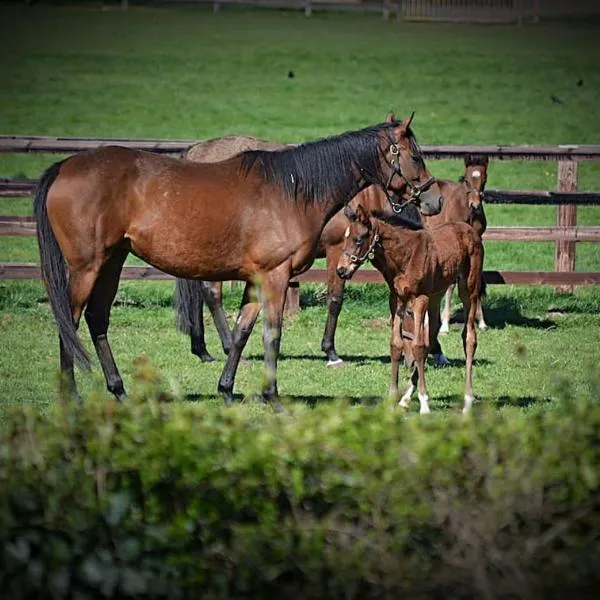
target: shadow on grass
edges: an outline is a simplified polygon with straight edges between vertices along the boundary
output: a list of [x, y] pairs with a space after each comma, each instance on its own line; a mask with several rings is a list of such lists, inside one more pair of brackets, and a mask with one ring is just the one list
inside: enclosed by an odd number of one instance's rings
[[[343, 399], [352, 405], [374, 406], [382, 402], [384, 398], [375, 395], [369, 396], [325, 395], [282, 395], [281, 399], [284, 407], [286, 403], [301, 403], [313, 407], [318, 404], [335, 402]], [[216, 394], [206, 394], [192, 393], [184, 395], [183, 400], [191, 402], [197, 402], [214, 401]], [[259, 394], [245, 395], [237, 392], [234, 396], [234, 404], [242, 404], [249, 401], [253, 402], [258, 401], [266, 404]]]
[[[550, 319], [538, 318], [537, 317], [531, 318], [522, 314], [517, 299], [509, 297], [501, 297], [494, 300], [494, 302], [486, 306], [485, 301], [483, 307], [485, 320], [489, 327], [496, 329], [502, 329], [507, 325], [513, 325], [538, 329], [546, 329], [556, 326], [556, 322]], [[462, 309], [453, 315], [451, 319], [451, 323], [464, 323]]]

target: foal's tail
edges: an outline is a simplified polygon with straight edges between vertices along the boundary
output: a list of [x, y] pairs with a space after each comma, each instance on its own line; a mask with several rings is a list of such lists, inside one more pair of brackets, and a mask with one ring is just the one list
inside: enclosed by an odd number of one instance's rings
[[197, 280], [192, 280], [177, 278], [175, 287], [174, 306], [177, 317], [177, 329], [184, 334], [199, 336], [202, 332], [202, 326], [201, 322], [203, 297], [201, 288], [202, 282]]
[[43, 174], [36, 188], [33, 207], [36, 223], [42, 275], [52, 309], [54, 314], [62, 344], [67, 355], [76, 361], [82, 368], [90, 369], [90, 359], [78, 336], [72, 314], [68, 286], [68, 277], [66, 265], [64, 258], [48, 219], [46, 200], [49, 189], [59, 174], [61, 161], [50, 166]]

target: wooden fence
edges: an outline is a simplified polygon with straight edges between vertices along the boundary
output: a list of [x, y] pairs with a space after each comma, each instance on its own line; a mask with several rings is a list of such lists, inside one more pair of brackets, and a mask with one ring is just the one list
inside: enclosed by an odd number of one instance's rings
[[[557, 291], [569, 292], [575, 285], [600, 285], [600, 272], [575, 272], [576, 242], [600, 242], [600, 226], [576, 226], [577, 205], [600, 205], [600, 192], [577, 192], [578, 166], [579, 161], [600, 160], [600, 145], [531, 146], [527, 145], [504, 146], [500, 145], [431, 145], [422, 147], [423, 154], [429, 159], [453, 158], [461, 160], [466, 153], [481, 154], [500, 160], [553, 160], [558, 162], [557, 191], [486, 190], [486, 203], [557, 205], [557, 225], [552, 227], [489, 227], [484, 236], [484, 241], [555, 241], [555, 271], [485, 271], [484, 278], [488, 284], [548, 284], [556, 286]], [[86, 149], [114, 144], [156, 152], [180, 156], [195, 141], [189, 140], [139, 140], [107, 138], [76, 138], [25, 136], [0, 136], [0, 153], [53, 153], [68, 154]], [[0, 216], [0, 235], [30, 236], [35, 234], [35, 225], [32, 217]], [[39, 267], [34, 264], [14, 264], [0, 263], [0, 279], [31, 279], [40, 277]], [[0, 179], [0, 196], [29, 196], [36, 185], [36, 180], [20, 180]], [[292, 312], [298, 305], [298, 282], [326, 282], [325, 269], [311, 269], [294, 280], [288, 300]], [[123, 272], [123, 279], [167, 279], [171, 277], [152, 267], [126, 266]], [[358, 283], [384, 282], [377, 271], [363, 269], [356, 274], [352, 281]]]

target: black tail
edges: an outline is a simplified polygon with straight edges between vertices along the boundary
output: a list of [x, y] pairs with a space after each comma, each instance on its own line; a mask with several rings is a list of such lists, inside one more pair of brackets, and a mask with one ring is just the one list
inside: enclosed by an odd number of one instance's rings
[[201, 335], [203, 330], [201, 320], [203, 318], [202, 313], [203, 298], [201, 289], [202, 281], [177, 278], [176, 283], [174, 301], [174, 305], [177, 316], [177, 329], [183, 333], [197, 336]]
[[37, 236], [40, 254], [41, 271], [58, 329], [60, 338], [67, 354], [83, 368], [90, 369], [90, 359], [78, 336], [72, 314], [71, 305], [68, 288], [68, 276], [64, 257], [53, 232], [48, 218], [46, 202], [48, 191], [60, 172], [62, 161], [54, 164], [45, 171], [40, 180], [35, 191], [33, 208], [37, 227]]

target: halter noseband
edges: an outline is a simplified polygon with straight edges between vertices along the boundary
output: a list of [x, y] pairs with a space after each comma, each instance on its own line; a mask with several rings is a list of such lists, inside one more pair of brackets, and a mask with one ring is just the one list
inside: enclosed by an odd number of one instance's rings
[[373, 260], [374, 256], [374, 251], [380, 240], [380, 236], [378, 232], [377, 225], [374, 228], [374, 234], [370, 246], [362, 256], [358, 256], [354, 254], [349, 254], [345, 253], [348, 257], [351, 262], [357, 264], [358, 268], [367, 260]]

